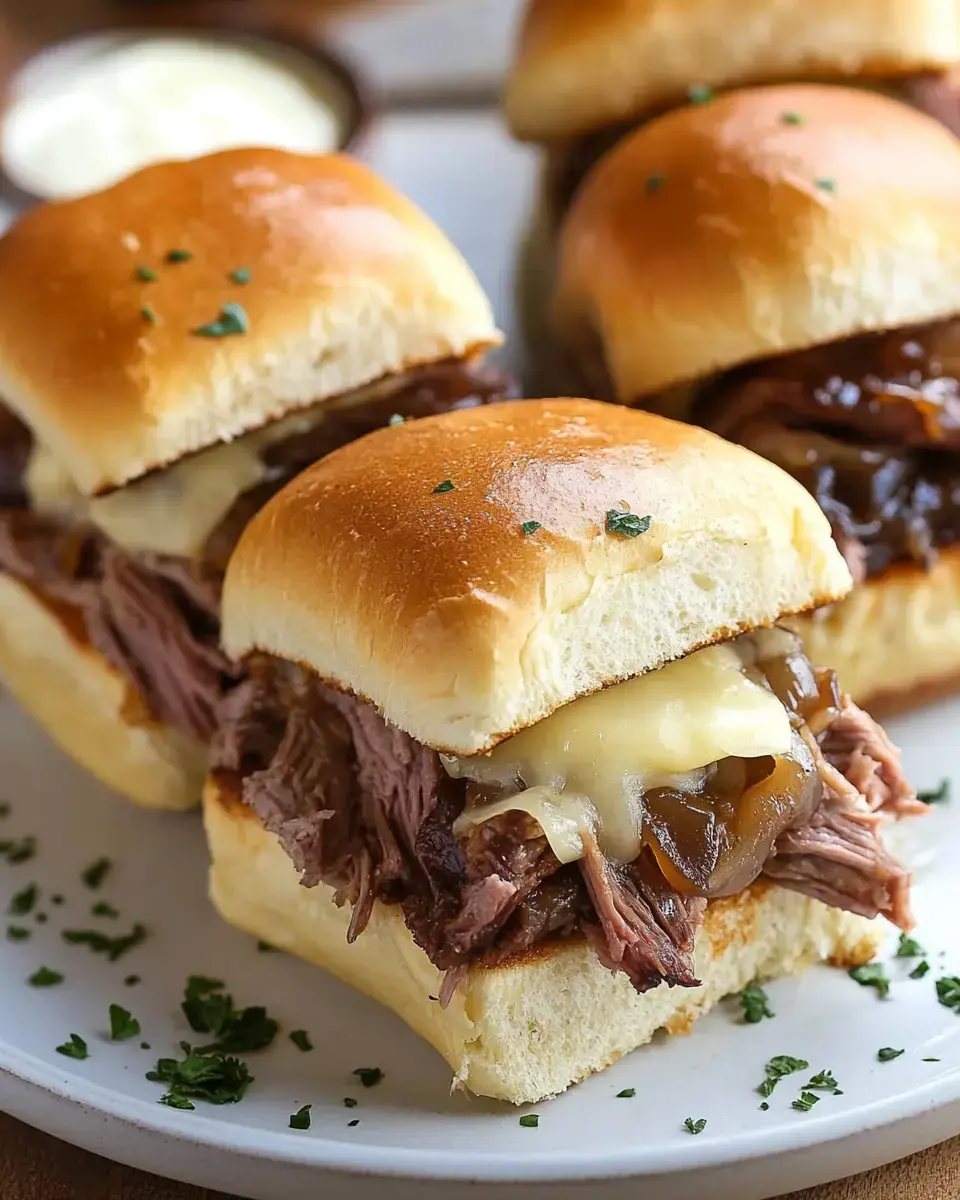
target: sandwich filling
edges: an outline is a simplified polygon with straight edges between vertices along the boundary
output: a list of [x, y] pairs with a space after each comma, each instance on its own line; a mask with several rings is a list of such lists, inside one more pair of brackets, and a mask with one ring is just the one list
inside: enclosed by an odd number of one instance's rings
[[857, 582], [880, 575], [898, 562], [930, 566], [939, 551], [960, 539], [960, 317], [933, 324], [861, 336], [742, 367], [701, 388], [690, 418], [776, 463], [808, 487], [830, 520], [835, 537]]
[[511, 384], [504, 375], [473, 363], [445, 362], [287, 418], [228, 445], [218, 446], [102, 497], [82, 497], [51, 455], [9, 411], [0, 407], [0, 570], [25, 583], [124, 676], [129, 689], [126, 717], [131, 724], [161, 722], [205, 742], [212, 736], [220, 697], [243, 677], [242, 667], [230, 662], [219, 647], [220, 586], [227, 560], [246, 524], [265, 502], [306, 466], [345, 444], [396, 419], [408, 419], [495, 402], [510, 396]]
[[[600, 159], [620, 141], [643, 122], [639, 119], [618, 123], [574, 137], [552, 143], [547, 148], [546, 175], [546, 197], [551, 221], [558, 222], [568, 209], [580, 184]], [[938, 121], [954, 134], [960, 137], [960, 76], [929, 71], [905, 76], [899, 79], [868, 83], [861, 81], [861, 86], [876, 90], [908, 104]], [[653, 119], [675, 106], [667, 105], [645, 114], [644, 120]], [[693, 90], [685, 97], [678, 97], [677, 106], [693, 96]]]
[[324, 882], [352, 909], [348, 940], [361, 936], [376, 901], [400, 905], [412, 937], [445, 976], [441, 999], [448, 1000], [468, 966], [501, 964], [561, 938], [587, 937], [607, 968], [624, 971], [639, 992], [662, 984], [694, 987], [693, 941], [709, 901], [741, 891], [760, 877], [869, 918], [880, 914], [909, 929], [908, 873], [885, 849], [878, 830], [885, 818], [923, 810], [901, 772], [898, 754], [878, 724], [839, 693], [834, 673], [811, 666], [794, 635], [779, 629], [750, 633], [570, 704], [482, 756], [444, 756], [395, 728], [367, 703], [286, 662], [267, 658], [253, 660], [249, 676], [225, 698], [213, 747], [213, 772], [223, 792], [247, 804], [282, 844], [307, 888]]

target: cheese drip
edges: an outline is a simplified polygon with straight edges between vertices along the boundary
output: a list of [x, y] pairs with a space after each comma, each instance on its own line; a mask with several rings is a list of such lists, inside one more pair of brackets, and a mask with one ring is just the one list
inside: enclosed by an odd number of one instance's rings
[[639, 855], [642, 842], [640, 798], [652, 788], [670, 788], [687, 793], [701, 791], [707, 766], [726, 757], [749, 758], [786, 754], [791, 748], [790, 716], [777, 696], [743, 672], [755, 655], [748, 639], [700, 650], [658, 670], [575, 701], [481, 756], [443, 759], [449, 773], [504, 792], [492, 802], [469, 807], [454, 828], [459, 835], [502, 811], [526, 810], [538, 821], [558, 858], [567, 863], [583, 855], [582, 838], [572, 830], [593, 828], [601, 849], [613, 859], [629, 863]]
[[206, 541], [239, 497], [267, 478], [268, 470], [261, 457], [264, 450], [284, 440], [305, 434], [322, 423], [329, 413], [386, 396], [410, 381], [400, 374], [352, 391], [348, 394], [292, 414], [242, 436], [188, 456], [175, 463], [132, 482], [104, 496], [90, 497], [81, 493], [63, 465], [45, 444], [35, 440], [26, 471], [26, 486], [32, 508], [43, 515], [93, 524], [124, 549], [188, 557], [200, 556]]

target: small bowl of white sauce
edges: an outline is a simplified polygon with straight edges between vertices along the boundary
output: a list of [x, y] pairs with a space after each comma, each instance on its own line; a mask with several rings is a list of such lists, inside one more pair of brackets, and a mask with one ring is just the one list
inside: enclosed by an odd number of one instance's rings
[[8, 181], [26, 195], [51, 200], [71, 198], [105, 188], [150, 163], [194, 157], [241, 146], [268, 146], [303, 153], [325, 153], [353, 147], [366, 120], [366, 107], [357, 80], [346, 65], [326, 51], [268, 36], [228, 32], [158, 29], [96, 33], [45, 49], [24, 65], [8, 86], [0, 131], [0, 161]]

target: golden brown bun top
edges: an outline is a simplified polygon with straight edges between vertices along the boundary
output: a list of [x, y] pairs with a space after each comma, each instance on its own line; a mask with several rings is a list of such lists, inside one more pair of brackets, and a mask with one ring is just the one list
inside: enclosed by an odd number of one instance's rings
[[555, 300], [556, 322], [573, 355], [603, 351], [619, 399], [630, 400], [743, 363], [869, 331], [931, 321], [960, 312], [960, 142], [935, 121], [889, 98], [862, 91], [813, 84], [739, 91], [668, 114], [636, 130], [600, 162], [579, 190], [562, 229]]
[[[765, 460], [697, 428], [618, 406], [580, 400], [517, 401], [420, 420], [375, 432], [316, 463], [266, 505], [246, 529], [227, 571], [222, 632], [227, 650], [236, 657], [258, 649], [300, 664], [378, 704], [389, 720], [435, 748], [466, 754], [482, 751], [583, 693], [651, 669], [701, 646], [838, 598], [850, 589], [850, 575], [830, 536], [828, 522], [803, 486]], [[633, 538], [607, 528], [611, 510], [651, 518], [648, 529]]]
[[955, 0], [530, 0], [504, 99], [512, 133], [525, 140], [546, 141], [585, 133], [684, 102], [694, 89], [715, 89], [815, 78], [826, 80], [881, 80], [928, 70], [942, 71], [960, 62], [960, 9]]
[[[305, 156], [269, 149], [244, 149], [149, 167], [101, 193], [34, 209], [0, 239], [0, 395], [34, 428], [86, 493], [108, 490], [197, 450], [234, 437], [298, 408], [420, 364], [469, 354], [499, 341], [487, 299], [460, 255], [427, 217], [369, 169], [344, 155]], [[242, 305], [249, 330], [240, 336], [204, 337], [191, 331], [216, 320], [229, 303]], [[186, 261], [168, 261], [179, 250], [190, 256]]]

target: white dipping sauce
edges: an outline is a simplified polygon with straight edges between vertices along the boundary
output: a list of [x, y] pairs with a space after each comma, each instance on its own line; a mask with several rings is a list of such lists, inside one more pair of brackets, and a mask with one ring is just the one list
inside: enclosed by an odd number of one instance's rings
[[187, 35], [146, 35], [88, 38], [46, 54], [22, 72], [3, 120], [0, 149], [7, 174], [21, 188], [46, 198], [68, 198], [104, 188], [153, 161], [190, 158], [237, 146], [267, 146], [302, 152], [324, 153], [338, 149], [343, 143], [348, 103], [340, 80], [306, 58], [260, 42]]

